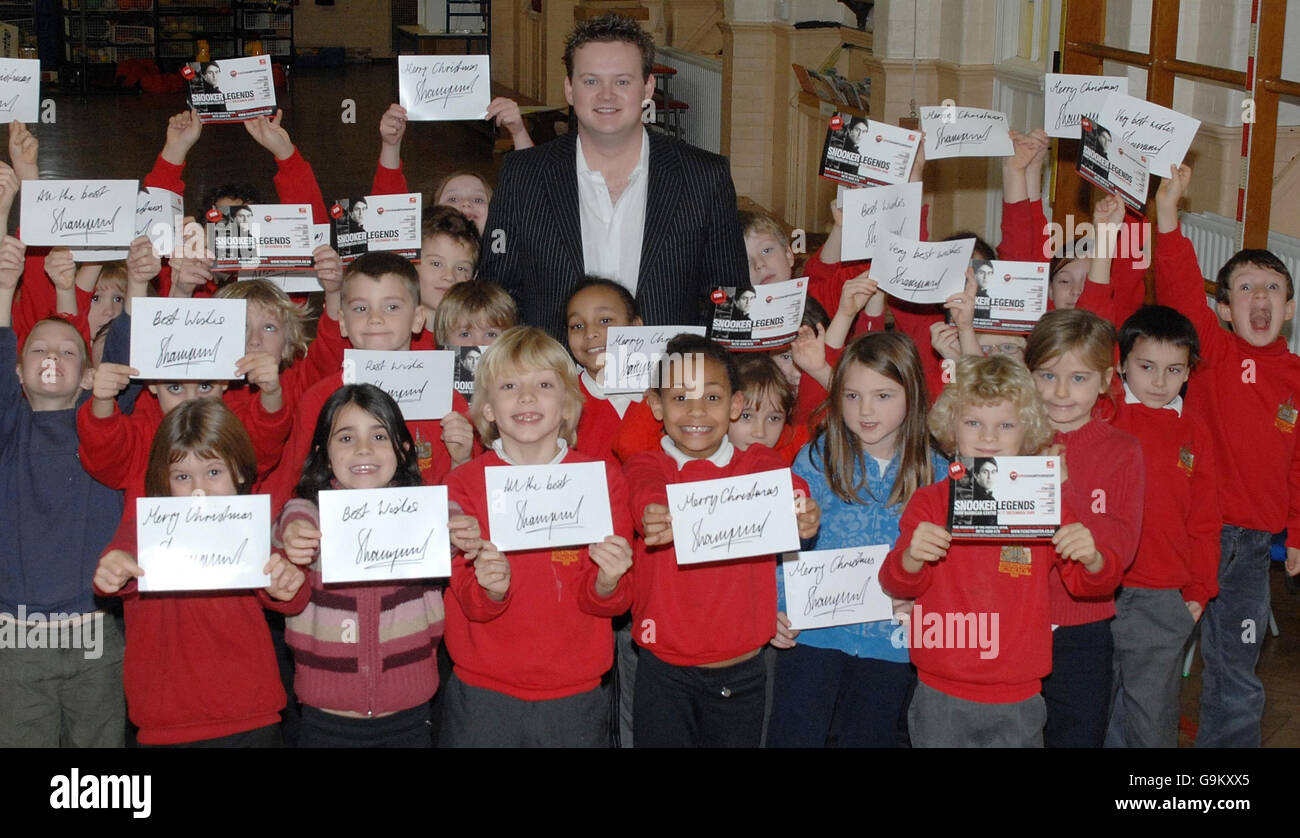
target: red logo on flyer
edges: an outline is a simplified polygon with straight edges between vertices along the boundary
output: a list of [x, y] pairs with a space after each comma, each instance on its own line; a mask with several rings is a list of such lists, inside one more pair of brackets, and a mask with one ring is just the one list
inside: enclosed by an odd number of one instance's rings
[[344, 214], [342, 207], [336, 203], [330, 207], [330, 216], [336, 219], [342, 218]]
[[381, 206], [376, 209], [376, 212], [381, 215], [385, 212], [384, 208]]
[[966, 475], [967, 471], [964, 465], [960, 462], [953, 462], [950, 465], [948, 470], [951, 478], [958, 480], [962, 479]]
[[773, 297], [769, 295], [765, 298], [765, 302], [769, 304], [772, 302]]
[[879, 143], [883, 141], [883, 139], [882, 135], [877, 134], [875, 138], [875, 142]]
[[1018, 477], [1018, 473], [1014, 471], [1010, 471], [1009, 476], [1010, 480], [1015, 481]]
[[1004, 281], [1009, 283], [1012, 279], [1012, 275], [1008, 273], [1004, 275]]
[[1050, 459], [1046, 461], [1046, 468], [1051, 469], [1055, 468], [1054, 467], [1054, 460]]
[[721, 304], [727, 301], [727, 294], [721, 289], [715, 289], [710, 296], [711, 301], [716, 304]]
[[830, 122], [830, 128], [837, 131], [842, 129], [843, 125], [843, 118], [837, 114], [831, 117]]
[[232, 69], [229, 73], [229, 75], [233, 78], [237, 77], [237, 71]]
[[209, 221], [214, 223], [219, 222], [222, 218], [222, 212], [214, 207], [207, 211], [205, 218]]
[[196, 77], [196, 73], [192, 66], [187, 64], [181, 68], [180, 72], [183, 78], [190, 80]]
[[268, 223], [272, 221], [272, 216], [268, 215], [267, 215], [265, 216], [264, 217], [264, 221]]

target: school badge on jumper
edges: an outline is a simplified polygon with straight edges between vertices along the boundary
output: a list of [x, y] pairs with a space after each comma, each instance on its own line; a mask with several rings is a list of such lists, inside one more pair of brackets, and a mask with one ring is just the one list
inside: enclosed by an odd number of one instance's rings
[[1189, 445], [1185, 445], [1180, 448], [1179, 455], [1178, 468], [1188, 476], [1192, 476], [1194, 468], [1194, 455]]
[[551, 559], [553, 563], [558, 563], [564, 566], [571, 564], [580, 560], [580, 551], [571, 549], [569, 550], [553, 550]]
[[1029, 548], [1022, 545], [1004, 545], [1001, 549], [1001, 554], [997, 572], [1009, 574], [1013, 579], [1025, 575], [1030, 575], [1032, 571], [1032, 560]]
[[1284, 433], [1294, 433], [1297, 417], [1297, 409], [1294, 403], [1294, 397], [1289, 397], [1286, 403], [1279, 405], [1278, 411], [1275, 420], [1275, 427]]

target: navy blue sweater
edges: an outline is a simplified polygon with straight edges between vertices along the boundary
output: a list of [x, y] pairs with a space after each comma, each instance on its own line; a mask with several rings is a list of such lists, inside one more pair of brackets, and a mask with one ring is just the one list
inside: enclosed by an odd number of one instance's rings
[[[96, 609], [91, 583], [100, 555], [112, 537], [123, 515], [122, 494], [97, 482], [82, 469], [79, 458], [75, 409], [34, 412], [25, 398], [16, 372], [17, 354], [16, 334], [11, 328], [0, 328], [0, 611], [17, 616], [19, 605], [25, 605], [27, 614], [85, 613]], [[83, 391], [79, 403], [91, 395]]]

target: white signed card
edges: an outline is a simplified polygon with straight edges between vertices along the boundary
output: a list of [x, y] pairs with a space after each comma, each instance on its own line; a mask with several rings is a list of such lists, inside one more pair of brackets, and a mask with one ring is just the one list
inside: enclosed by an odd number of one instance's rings
[[781, 567], [785, 592], [786, 612], [793, 629], [799, 630], [886, 620], [893, 617], [892, 600], [881, 588], [878, 576], [892, 545], [885, 544], [868, 546], [800, 552], [783, 557]]
[[606, 394], [643, 393], [657, 377], [656, 370], [670, 340], [680, 334], [705, 335], [706, 328], [698, 326], [629, 326], [625, 327], [610, 327], [606, 332], [606, 341], [602, 388]]
[[876, 280], [880, 289], [894, 297], [918, 303], [943, 303], [948, 297], [964, 289], [966, 271], [975, 242], [973, 238], [939, 242], [921, 242], [888, 235], [878, 245], [870, 269], [870, 277]]
[[440, 419], [451, 413], [453, 397], [453, 377], [456, 355], [455, 351], [378, 351], [345, 349], [343, 371], [344, 383], [366, 383], [375, 385], [390, 395], [397, 403], [406, 421]]
[[500, 551], [535, 550], [593, 544], [614, 533], [604, 461], [598, 462], [527, 466], [490, 466], [485, 469], [485, 484], [488, 502], [490, 540]]
[[215, 381], [242, 378], [235, 374], [236, 363], [245, 353], [246, 300], [202, 298], [137, 298], [133, 303], [130, 340], [130, 363], [138, 370], [140, 379]]
[[1148, 172], [1159, 177], [1168, 177], [1171, 166], [1181, 164], [1200, 126], [1200, 121], [1192, 117], [1132, 96], [1115, 94], [1106, 99], [1096, 121], [1110, 130], [1116, 139], [1128, 144], [1140, 155], [1145, 155]]
[[40, 59], [0, 58], [0, 123], [21, 122], [30, 124], [38, 121], [40, 104]]
[[1080, 139], [1080, 119], [1084, 117], [1096, 120], [1105, 100], [1113, 94], [1128, 95], [1128, 79], [1124, 76], [1104, 76], [1048, 73], [1045, 77], [1045, 130], [1049, 137]]
[[269, 575], [263, 572], [270, 558], [270, 495], [201, 496], [171, 498], [145, 497], [137, 498], [137, 562], [145, 572], [139, 579], [139, 591], [146, 592], [244, 589], [266, 588], [270, 583]]
[[321, 491], [318, 496], [321, 538], [321, 567], [323, 582], [327, 584], [450, 577], [451, 573], [447, 490], [444, 485]]
[[787, 468], [711, 480], [667, 485], [667, 492], [677, 563], [681, 565], [739, 559], [798, 550], [799, 544], [791, 470]]
[[422, 56], [407, 55], [398, 57], [399, 67], [399, 104], [407, 110], [407, 119], [413, 121], [477, 120], [485, 118], [490, 98], [490, 76], [489, 59], [487, 55], [445, 56], [428, 55]]
[[888, 235], [911, 239], [919, 238], [922, 200], [922, 183], [915, 182], [896, 185], [843, 190], [842, 199], [843, 238], [842, 256], [845, 261], [873, 259], [878, 241]]
[[23, 242], [29, 246], [94, 247], [128, 247], [135, 236], [138, 180], [30, 180], [22, 182], [20, 220]]
[[989, 157], [1012, 156], [1014, 152], [1008, 119], [1005, 113], [984, 109], [960, 107], [953, 105], [920, 107], [922, 127], [925, 135], [924, 145], [926, 161], [956, 157]]

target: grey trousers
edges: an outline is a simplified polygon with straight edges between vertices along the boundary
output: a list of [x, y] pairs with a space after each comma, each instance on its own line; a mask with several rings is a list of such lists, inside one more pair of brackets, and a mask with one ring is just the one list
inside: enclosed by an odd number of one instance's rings
[[1195, 624], [1179, 590], [1170, 589], [1121, 588], [1116, 595], [1116, 616], [1111, 625], [1114, 647], [1114, 670], [1112, 708], [1104, 746], [1116, 748], [1177, 748], [1180, 710], [1179, 694], [1184, 651]]
[[[0, 650], [0, 748], [31, 747], [121, 748], [125, 745], [126, 707], [122, 676], [125, 641], [121, 615], [97, 613], [73, 636], [81, 638], [81, 648], [14, 648], [12, 644]], [[7, 634], [31, 629], [9, 622]], [[72, 645], [56, 639], [47, 645]]]
[[608, 748], [609, 694], [603, 687], [563, 698], [534, 701], [528, 701], [491, 690], [467, 685], [454, 672], [444, 687], [444, 711], [439, 746], [446, 748]]
[[947, 695], [919, 681], [907, 714], [912, 746], [916, 748], [974, 748], [979, 747], [1042, 748], [1046, 713], [1045, 701], [1040, 693], [1020, 702], [1005, 704], [993, 704], [970, 701]]

